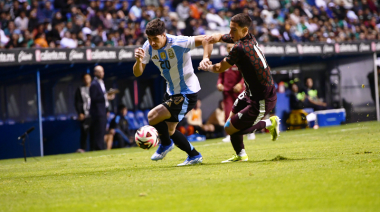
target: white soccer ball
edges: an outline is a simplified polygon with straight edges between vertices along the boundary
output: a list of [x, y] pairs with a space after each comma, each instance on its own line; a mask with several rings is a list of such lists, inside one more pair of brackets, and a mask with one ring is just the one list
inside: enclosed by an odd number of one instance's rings
[[157, 146], [157, 145], [159, 141], [158, 134], [157, 130], [154, 127], [147, 125], [138, 129], [135, 135], [135, 141], [138, 146], [143, 149], [149, 149], [153, 147]]

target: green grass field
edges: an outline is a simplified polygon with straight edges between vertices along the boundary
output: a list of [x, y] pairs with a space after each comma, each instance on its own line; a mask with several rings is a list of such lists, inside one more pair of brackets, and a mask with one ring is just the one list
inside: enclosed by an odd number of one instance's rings
[[230, 143], [224, 143], [217, 139], [193, 144], [203, 154], [204, 160], [202, 165], [179, 167], [174, 166], [186, 158], [185, 153], [176, 148], [163, 161], [155, 162], [150, 161], [150, 157], [156, 149], [147, 151], [137, 148], [79, 154], [70, 154], [44, 157], [37, 160], [29, 158], [26, 164], [22, 159], [0, 160], [0, 211], [183, 211], [356, 211], [380, 211], [380, 122], [367, 122], [314, 130], [302, 130], [282, 133], [277, 142], [270, 141], [269, 134], [258, 134], [255, 141], [246, 141], [246, 150], [250, 158], [248, 162], [221, 164], [220, 161], [227, 159], [234, 153]]

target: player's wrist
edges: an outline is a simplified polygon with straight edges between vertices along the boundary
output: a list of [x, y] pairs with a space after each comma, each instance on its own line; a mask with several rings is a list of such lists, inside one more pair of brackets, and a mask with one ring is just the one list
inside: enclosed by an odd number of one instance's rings
[[207, 67], [206, 71], [208, 71], [213, 72], [214, 68], [215, 65], [211, 65]]

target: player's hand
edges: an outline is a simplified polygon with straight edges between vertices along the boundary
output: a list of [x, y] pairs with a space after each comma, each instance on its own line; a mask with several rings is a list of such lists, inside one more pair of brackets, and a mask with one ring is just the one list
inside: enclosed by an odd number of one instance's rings
[[205, 41], [210, 44], [214, 44], [218, 42], [214, 36], [212, 35], [206, 35], [204, 38]]
[[224, 91], [224, 85], [222, 84], [217, 84], [217, 89], [220, 91]]
[[212, 62], [208, 59], [210, 58], [205, 58], [200, 62], [199, 67], [198, 69], [201, 70], [206, 70], [206, 68], [210, 65], [212, 65]]
[[240, 83], [236, 84], [233, 88], [233, 91], [236, 93], [240, 93], [240, 92], [242, 89], [242, 85]]
[[145, 53], [144, 49], [142, 49], [141, 47], [139, 48], [135, 51], [135, 55], [136, 61], [141, 62], [145, 55]]

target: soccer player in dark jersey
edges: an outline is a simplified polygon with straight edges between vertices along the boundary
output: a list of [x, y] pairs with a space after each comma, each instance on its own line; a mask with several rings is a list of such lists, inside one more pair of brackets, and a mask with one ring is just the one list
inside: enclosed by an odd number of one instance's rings
[[266, 120], [262, 120], [268, 113], [274, 109], [277, 99], [276, 91], [273, 79], [271, 75], [269, 66], [253, 35], [249, 33], [249, 28], [253, 22], [247, 14], [240, 13], [232, 17], [230, 24], [230, 33], [225, 35], [219, 34], [215, 34], [205, 39], [211, 44], [219, 42], [235, 43], [234, 47], [224, 59], [219, 63], [212, 65], [211, 62], [204, 63], [200, 63], [200, 69], [206, 70], [215, 73], [219, 73], [223, 72], [235, 64], [241, 73], [245, 81], [246, 89], [239, 95], [234, 104], [228, 120], [225, 125], [225, 132], [231, 136], [231, 142], [236, 153], [233, 157], [223, 162], [248, 161], [248, 156], [244, 150], [243, 135], [266, 128], [270, 131], [273, 142], [276, 140], [279, 134], [279, 117], [273, 116]]

